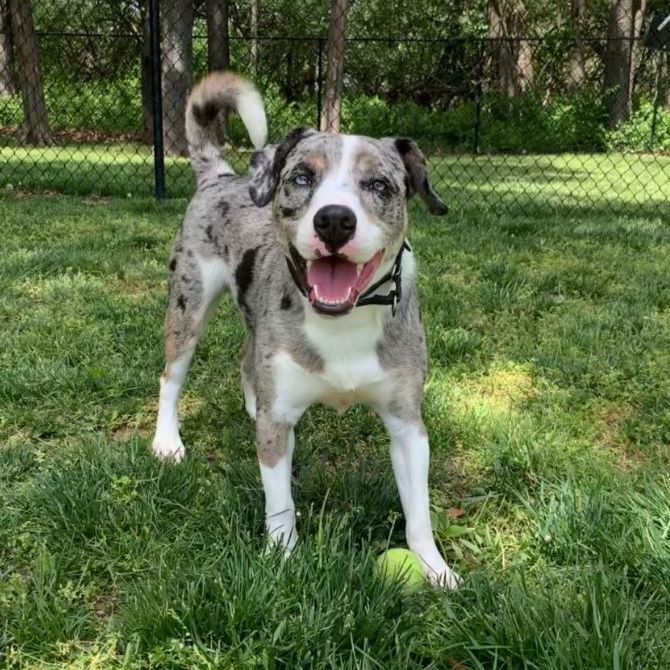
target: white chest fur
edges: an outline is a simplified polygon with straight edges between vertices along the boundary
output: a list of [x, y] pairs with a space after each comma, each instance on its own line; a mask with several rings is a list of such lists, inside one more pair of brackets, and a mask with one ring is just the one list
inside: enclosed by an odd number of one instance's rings
[[304, 331], [310, 343], [320, 354], [324, 363], [320, 371], [310, 371], [297, 364], [288, 352], [278, 352], [274, 358], [276, 387], [275, 418], [295, 423], [309, 405], [320, 402], [342, 410], [353, 403], [362, 402], [375, 404], [381, 400], [383, 382], [387, 374], [380, 364], [376, 348], [382, 334], [385, 307], [369, 306], [353, 310], [349, 315], [333, 318], [320, 316], [308, 308], [305, 313]]

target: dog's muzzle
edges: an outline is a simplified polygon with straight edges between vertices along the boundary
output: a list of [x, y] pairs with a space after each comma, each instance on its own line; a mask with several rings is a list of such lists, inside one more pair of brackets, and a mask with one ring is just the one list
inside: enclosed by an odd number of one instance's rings
[[[401, 272], [402, 268], [402, 254], [406, 249], [412, 251], [406, 240], [396, 256], [391, 270], [371, 286], [368, 285], [382, 261], [383, 251], [378, 252], [371, 260], [364, 264], [355, 264], [341, 256], [334, 255], [310, 261], [304, 260], [293, 246], [289, 246], [290, 256], [286, 257], [288, 268], [295, 284], [317, 312], [329, 315], [339, 315], [347, 313], [357, 306], [372, 305], [390, 305], [394, 315], [402, 294]], [[392, 283], [392, 289], [386, 294], [376, 296], [375, 292], [388, 282]]]

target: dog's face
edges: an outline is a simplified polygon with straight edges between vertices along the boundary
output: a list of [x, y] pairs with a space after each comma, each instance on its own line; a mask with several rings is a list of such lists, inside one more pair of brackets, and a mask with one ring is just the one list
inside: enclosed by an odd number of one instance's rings
[[253, 156], [251, 163], [249, 192], [258, 207], [273, 202], [273, 215], [278, 239], [286, 254], [290, 256], [313, 308], [321, 313], [340, 314], [350, 311], [370, 284], [378, 269], [394, 259], [407, 236], [406, 200], [416, 191], [434, 214], [444, 214], [448, 209], [431, 188], [426, 171], [425, 159], [414, 143], [405, 139], [375, 139], [297, 129], [277, 145], [271, 145]]

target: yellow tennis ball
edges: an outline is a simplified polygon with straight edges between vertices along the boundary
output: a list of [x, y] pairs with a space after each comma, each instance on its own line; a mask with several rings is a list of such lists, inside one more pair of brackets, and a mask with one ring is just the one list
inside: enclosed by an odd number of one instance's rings
[[401, 580], [405, 589], [409, 591], [414, 591], [420, 588], [424, 583], [424, 572], [420, 558], [414, 553], [406, 549], [400, 548], [393, 548], [388, 550], [377, 559], [376, 564], [377, 568], [385, 578], [396, 579]]

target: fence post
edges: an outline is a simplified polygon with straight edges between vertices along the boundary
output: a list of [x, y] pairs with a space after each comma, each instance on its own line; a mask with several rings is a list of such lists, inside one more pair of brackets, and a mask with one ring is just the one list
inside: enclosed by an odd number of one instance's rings
[[151, 85], [152, 97], [153, 135], [154, 175], [155, 197], [161, 200], [165, 198], [165, 173], [163, 131], [162, 89], [161, 66], [160, 20], [159, 8], [159, 0], [149, 0], [150, 48]]
[[316, 93], [317, 97], [316, 104], [316, 129], [320, 130], [322, 103], [322, 67], [324, 42], [323, 38], [318, 38], [317, 43], [318, 48], [317, 69], [317, 89]]

